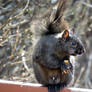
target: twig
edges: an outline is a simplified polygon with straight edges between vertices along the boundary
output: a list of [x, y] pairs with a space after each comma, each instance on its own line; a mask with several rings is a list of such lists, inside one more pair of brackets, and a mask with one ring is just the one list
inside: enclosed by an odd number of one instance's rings
[[12, 20], [17, 18], [18, 17], [22, 15], [27, 8], [29, 4], [29, 1], [31, 0], [27, 0], [27, 3], [23, 10], [17, 15], [13, 17], [10, 17], [5, 24], [0, 27], [1, 30], [4, 26], [5, 26]]
[[91, 71], [92, 61], [92, 53], [90, 53], [89, 58], [87, 69], [85, 73], [85, 87], [88, 87], [88, 83], [89, 85], [88, 81], [90, 80], [89, 76]]
[[74, 88], [75, 87], [79, 86], [76, 84], [79, 82], [82, 75], [85, 69], [85, 67], [82, 67], [79, 75], [74, 84]]
[[14, 45], [14, 48], [12, 54], [15, 52], [19, 39], [19, 25], [16, 32], [16, 41]]
[[26, 63], [26, 58], [24, 57], [25, 51], [23, 51], [22, 54], [22, 58], [23, 64], [26, 70], [29, 72], [29, 69]]
[[82, 1], [81, 2], [82, 4], [90, 8], [92, 8], [92, 5], [86, 2]]
[[48, 9], [41, 17], [41, 18], [45, 17], [50, 13], [52, 9], [58, 2], [57, 0], [56, 2], [51, 5]]

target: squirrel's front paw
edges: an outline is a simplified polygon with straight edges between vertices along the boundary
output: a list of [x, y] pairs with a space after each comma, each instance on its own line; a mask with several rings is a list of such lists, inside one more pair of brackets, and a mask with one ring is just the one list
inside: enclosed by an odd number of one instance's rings
[[65, 61], [61, 63], [61, 69], [66, 70], [64, 71], [70, 70], [72, 66], [71, 65], [69, 61], [70, 60], [63, 60]]

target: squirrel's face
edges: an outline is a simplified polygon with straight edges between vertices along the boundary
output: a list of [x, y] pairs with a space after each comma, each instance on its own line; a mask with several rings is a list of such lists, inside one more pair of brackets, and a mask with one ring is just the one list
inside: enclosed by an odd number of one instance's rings
[[69, 55], [75, 55], [73, 56], [78, 55], [79, 55], [83, 53], [84, 53], [84, 49], [83, 45], [79, 39], [73, 35], [70, 35], [68, 31], [69, 30], [65, 30], [62, 36], [61, 40], [61, 44], [64, 51], [66, 53]]

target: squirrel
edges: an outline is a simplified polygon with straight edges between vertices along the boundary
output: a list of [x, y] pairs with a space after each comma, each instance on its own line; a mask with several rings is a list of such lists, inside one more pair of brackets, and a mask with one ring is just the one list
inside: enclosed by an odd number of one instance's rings
[[82, 42], [74, 35], [74, 31], [69, 29], [68, 24], [64, 19], [63, 15], [63, 11], [64, 12], [67, 0], [59, 0], [58, 8], [57, 9], [54, 19], [48, 24], [44, 23], [42, 19], [39, 19], [31, 22], [31, 29], [33, 36], [33, 48], [32, 57], [33, 67], [36, 79], [37, 79], [37, 81], [47, 87], [49, 92], [56, 92], [65, 87], [70, 83], [73, 77], [73, 65], [70, 60], [71, 56], [82, 55], [80, 54], [84, 53], [84, 48]]
[[[84, 48], [82, 44], [78, 38], [72, 35], [69, 36], [68, 30], [67, 31], [66, 29], [61, 37], [57, 35], [61, 35], [59, 34], [61, 33], [52, 35], [51, 34], [49, 35], [45, 35], [41, 38], [40, 39], [35, 46], [34, 49], [32, 56], [34, 72], [37, 80], [38, 80], [38, 82], [48, 87], [49, 91], [50, 90], [49, 92], [55, 92], [65, 87], [69, 84], [73, 77], [73, 66], [70, 60], [70, 55], [73, 55], [74, 56], [82, 54], [84, 52]], [[68, 63], [64, 62], [65, 61], [66, 61], [67, 59]], [[52, 90], [54, 89], [56, 91], [50, 91]]]

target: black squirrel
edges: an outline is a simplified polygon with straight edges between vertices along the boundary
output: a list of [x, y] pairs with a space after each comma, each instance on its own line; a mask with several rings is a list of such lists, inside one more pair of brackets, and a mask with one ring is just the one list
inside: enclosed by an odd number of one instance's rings
[[[73, 72], [73, 66], [71, 62], [70, 61], [70, 55], [73, 55], [74, 56], [82, 54], [84, 52], [84, 48], [82, 44], [78, 38], [72, 35], [69, 36], [68, 31], [69, 30], [65, 30], [62, 36], [61, 37], [57, 35], [61, 35], [59, 34], [49, 35], [45, 35], [39, 39], [39, 40], [36, 44], [34, 48], [33, 54], [32, 56], [34, 72], [37, 80], [38, 80], [38, 82], [46, 86], [48, 86], [49, 90], [51, 90], [48, 92], [54, 92], [57, 90], [60, 90], [60, 88], [66, 87], [70, 82], [72, 80]], [[65, 61], [68, 60], [68, 63], [63, 62]], [[54, 89], [55, 91], [51, 91], [52, 90]]]
[[33, 65], [35, 76], [38, 82], [48, 87], [49, 92], [55, 92], [60, 90], [60, 89], [65, 87], [71, 82], [73, 74], [73, 66], [70, 60], [70, 56], [72, 55], [74, 56], [82, 54], [84, 52], [84, 48], [80, 40], [74, 35], [72, 29], [70, 33], [70, 30], [67, 24], [69, 24], [64, 20], [63, 15], [63, 14], [66, 4], [67, 0], [59, 0], [59, 4], [54, 18], [49, 24], [44, 23], [42, 19], [40, 19], [36, 20], [31, 23], [31, 28], [33, 35], [33, 50], [32, 57]]

